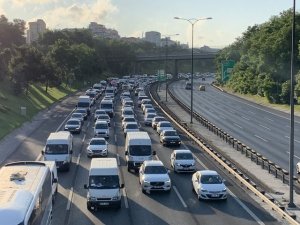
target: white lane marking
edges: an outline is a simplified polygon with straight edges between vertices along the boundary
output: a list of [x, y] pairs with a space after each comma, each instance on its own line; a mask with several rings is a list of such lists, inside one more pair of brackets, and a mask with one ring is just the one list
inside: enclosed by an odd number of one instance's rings
[[187, 208], [187, 206], [185, 202], [177, 189], [175, 185], [172, 186], [177, 196], [181, 202], [183, 206], [183, 207]]
[[90, 121], [88, 121], [87, 126], [88, 128], [90, 124]]
[[117, 138], [116, 133], [114, 139], [115, 139], [115, 143], [117, 143]]
[[40, 153], [35, 160], [36, 161], [40, 161], [42, 157], [42, 154]]
[[56, 132], [58, 132], [66, 121], [69, 117], [74, 111], [76, 109], [73, 109], [66, 117], [63, 121], [58, 127], [56, 130]]
[[70, 192], [68, 198], [67, 206], [66, 210], [69, 211], [70, 209], [71, 204], [73, 195], [73, 187], [71, 187]]
[[82, 140], [83, 143], [85, 141], [86, 135], [85, 133]]
[[267, 120], [272, 122], [275, 121], [269, 118], [264, 118]]
[[[300, 157], [296, 155], [294, 155], [294, 157], [300, 159]], [[287, 154], [290, 155], [290, 152], [286, 151]]]
[[244, 116], [242, 116], [240, 117], [246, 120], [249, 121], [250, 119]]
[[249, 209], [235, 194], [228, 189], [227, 190], [230, 194], [243, 209], [259, 224], [262, 225], [264, 225], [264, 223]]
[[220, 115], [219, 117], [222, 119], [227, 119], [225, 117]]
[[270, 128], [265, 126], [261, 124], [258, 124], [259, 126], [264, 128], [268, 130], [272, 130]]
[[[234, 193], [230, 191], [228, 187], [227, 186], [227, 190], [230, 194], [230, 195], [234, 197], [233, 199], [236, 200], [237, 203], [255, 220], [256, 220], [256, 222], [262, 225], [264, 224], [248, 207], [242, 202], [240, 200]], [[207, 170], [208, 170], [208, 167], [205, 166], [200, 160], [200, 159], [193, 154], [193, 155], [197, 162], [201, 165]]]
[[127, 208], [129, 208], [127, 195], [125, 189], [126, 188], [121, 189], [123, 190], [124, 201], [126, 209]]
[[77, 158], [76, 164], [78, 167], [80, 159], [81, 155], [81, 154], [80, 152]]
[[[295, 142], [300, 143], [300, 141], [295, 139], [294, 140]], [[289, 139], [291, 138], [288, 136], [284, 136]]]
[[121, 155], [117, 154], [117, 163], [119, 167], [120, 165], [120, 156]]
[[239, 125], [235, 123], [233, 123], [234, 125], [241, 129], [243, 128]]
[[269, 141], [257, 135], [254, 135], [255, 137], [262, 140], [266, 142], [267, 142]]

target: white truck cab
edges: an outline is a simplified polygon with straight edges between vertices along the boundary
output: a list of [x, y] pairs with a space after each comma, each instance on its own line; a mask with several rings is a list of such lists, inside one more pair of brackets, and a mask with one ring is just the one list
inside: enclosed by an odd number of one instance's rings
[[125, 184], [120, 184], [120, 176], [116, 158], [92, 158], [91, 164], [89, 172], [88, 183], [84, 185], [84, 188], [88, 190], [87, 197], [87, 210], [95, 210], [101, 207], [113, 206], [119, 208], [121, 207], [121, 188], [123, 188]]
[[42, 152], [45, 161], [55, 161], [56, 163], [57, 169], [62, 170], [66, 170], [68, 171], [72, 162], [73, 144], [73, 135], [68, 131], [58, 131], [60, 132], [56, 132], [50, 133], [50, 134], [46, 142], [46, 144]]

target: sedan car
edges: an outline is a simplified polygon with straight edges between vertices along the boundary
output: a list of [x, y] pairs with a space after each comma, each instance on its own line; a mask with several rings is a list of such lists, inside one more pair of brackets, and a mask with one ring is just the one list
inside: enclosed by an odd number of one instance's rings
[[105, 121], [101, 121], [97, 120], [95, 124], [94, 131], [94, 135], [98, 137], [102, 137], [109, 138], [109, 127], [107, 122]]
[[81, 113], [83, 116], [85, 121], [87, 119], [88, 113], [86, 108], [78, 108], [73, 112], [76, 113]]
[[80, 133], [82, 129], [82, 122], [80, 120], [76, 119], [69, 119], [66, 123], [64, 129], [66, 131], [68, 131], [72, 133]]
[[158, 123], [157, 126], [156, 130], [159, 135], [163, 130], [174, 130], [174, 128], [173, 128], [171, 123], [168, 121], [162, 121]]
[[153, 113], [157, 114], [156, 110], [153, 108], [146, 108], [145, 111], [144, 115], [145, 113], [145, 115], [149, 113]]
[[158, 123], [158, 122], [163, 121], [167, 121], [165, 117], [159, 116], [155, 116], [152, 120], [152, 127], [155, 131]]
[[150, 191], [164, 191], [169, 192], [171, 189], [171, 180], [169, 176], [169, 172], [165, 167], [161, 161], [157, 160], [147, 160], [145, 161], [144, 161], [140, 168], [139, 173], [139, 180], [141, 187], [143, 193], [149, 192], [150, 194]]
[[181, 144], [181, 139], [177, 133], [177, 131], [175, 130], [163, 130], [160, 134], [160, 144], [161, 142], [163, 146], [174, 145], [180, 146]]
[[187, 149], [181, 149], [179, 150], [174, 150], [172, 153], [170, 158], [171, 162], [171, 166], [174, 170], [174, 172], [194, 172], [196, 168], [195, 165], [195, 160], [193, 156], [191, 151]]
[[134, 111], [130, 108], [124, 108], [124, 110], [122, 110], [121, 118], [123, 119], [125, 117], [134, 117]]
[[106, 111], [101, 109], [97, 109], [94, 114], [94, 121], [96, 121], [99, 115], [108, 115]]
[[156, 113], [147, 113], [146, 115], [145, 113], [144, 119], [144, 123], [146, 126], [150, 126], [152, 122], [152, 120], [156, 115]]
[[103, 138], [92, 138], [89, 143], [87, 147], [87, 155], [88, 157], [99, 156], [107, 156], [108, 154], [108, 145], [107, 141]]
[[71, 117], [72, 119], [76, 119], [80, 120], [83, 125], [84, 119], [84, 117], [82, 113], [72, 113]]
[[122, 120], [122, 125], [121, 125], [124, 130], [125, 123], [126, 124], [128, 122], [136, 122], [136, 119], [133, 117], [124, 117]]
[[192, 177], [192, 181], [193, 189], [197, 195], [197, 196], [199, 200], [203, 199], [212, 200], [226, 200], [227, 198], [227, 189], [224, 183], [224, 182], [220, 176], [216, 171], [210, 170], [201, 170], [203, 171], [198, 171], [193, 174]]

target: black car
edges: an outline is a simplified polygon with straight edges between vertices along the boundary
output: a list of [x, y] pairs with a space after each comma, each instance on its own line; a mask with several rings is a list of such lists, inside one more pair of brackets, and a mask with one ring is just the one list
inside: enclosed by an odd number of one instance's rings
[[180, 146], [181, 144], [181, 139], [177, 133], [176, 130], [165, 130], [161, 132], [160, 137], [160, 142], [164, 145], [162, 146], [175, 145]]

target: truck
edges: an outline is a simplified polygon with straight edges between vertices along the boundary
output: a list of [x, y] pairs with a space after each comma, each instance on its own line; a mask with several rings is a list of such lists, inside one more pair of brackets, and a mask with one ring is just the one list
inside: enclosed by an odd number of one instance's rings
[[120, 184], [120, 175], [118, 167], [116, 158], [93, 158], [90, 166], [88, 180], [88, 184], [84, 184], [84, 188], [88, 190], [87, 195], [87, 209], [91, 211], [91, 210], [95, 210], [101, 207], [105, 207], [112, 206], [117, 208], [121, 208], [121, 191], [120, 189], [124, 187], [124, 184]]
[[152, 143], [150, 138], [147, 132], [139, 131], [135, 132], [130, 132], [126, 135], [125, 146], [125, 156], [127, 164], [127, 168], [129, 172], [130, 171], [133, 170], [137, 172], [142, 163], [146, 160], [152, 160], [153, 156], [157, 153], [154, 151], [152, 151]]
[[50, 133], [50, 134], [46, 142], [46, 144], [42, 152], [45, 161], [55, 161], [56, 163], [57, 169], [61, 170], [65, 170], [68, 171], [72, 162], [73, 146], [73, 135], [68, 131], [58, 131], [60, 132], [56, 132]]

